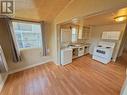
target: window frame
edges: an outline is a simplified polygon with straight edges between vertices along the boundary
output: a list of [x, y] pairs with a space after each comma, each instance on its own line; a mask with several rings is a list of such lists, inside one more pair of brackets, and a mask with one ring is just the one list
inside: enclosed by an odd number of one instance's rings
[[[24, 20], [12, 19], [11, 22], [13, 31], [12, 35], [13, 33], [13, 38], [15, 43], [20, 51], [30, 49], [36, 49], [37, 47], [32, 47], [24, 48], [20, 48], [17, 40], [15, 30], [13, 26], [13, 22], [25, 23], [32, 24], [36, 24], [40, 25], [41, 30], [42, 31], [42, 30], [41, 22], [34, 21]], [[38, 47], [39, 48], [43, 48], [43, 43], [41, 47]], [[42, 38], [40, 39], [43, 39], [42, 36], [40, 37]], [[42, 33], [41, 31], [41, 34], [42, 35]], [[41, 42], [42, 44], [42, 41]]]

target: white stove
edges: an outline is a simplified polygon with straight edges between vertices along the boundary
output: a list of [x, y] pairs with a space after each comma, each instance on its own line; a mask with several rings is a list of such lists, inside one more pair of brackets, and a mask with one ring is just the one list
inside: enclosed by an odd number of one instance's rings
[[106, 42], [102, 41], [98, 43], [98, 44], [94, 49], [93, 56], [92, 57], [93, 59], [101, 62], [105, 64], [109, 63], [111, 61], [112, 55], [114, 50], [115, 44], [114, 42]]

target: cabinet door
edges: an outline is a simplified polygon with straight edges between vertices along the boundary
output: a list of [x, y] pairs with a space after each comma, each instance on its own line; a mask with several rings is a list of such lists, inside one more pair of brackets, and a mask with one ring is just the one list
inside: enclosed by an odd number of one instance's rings
[[110, 31], [108, 32], [103, 32], [102, 35], [102, 39], [117, 40], [119, 40], [121, 32], [120, 34], [120, 31]]
[[108, 36], [108, 32], [103, 32], [102, 35], [102, 39], [109, 39]]
[[120, 36], [120, 32], [111, 32], [110, 35], [111, 33], [110, 39], [117, 40], [119, 40]]
[[90, 33], [90, 27], [83, 27], [82, 38], [83, 39], [89, 39]]
[[71, 36], [72, 38], [71, 34], [71, 30], [69, 29], [61, 29], [61, 42], [66, 42], [64, 43], [68, 42], [71, 42]]

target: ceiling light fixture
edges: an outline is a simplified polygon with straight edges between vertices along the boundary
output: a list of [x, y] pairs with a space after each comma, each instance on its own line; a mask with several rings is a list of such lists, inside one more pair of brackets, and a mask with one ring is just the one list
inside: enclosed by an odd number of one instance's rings
[[127, 15], [121, 15], [123, 16], [118, 16], [114, 18], [116, 22], [122, 22], [126, 20], [127, 20]]

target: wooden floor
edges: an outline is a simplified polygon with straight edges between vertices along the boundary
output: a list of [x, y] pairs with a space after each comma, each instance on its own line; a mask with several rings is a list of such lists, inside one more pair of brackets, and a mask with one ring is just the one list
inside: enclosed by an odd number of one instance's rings
[[115, 64], [111, 63], [107, 65], [102, 64], [96, 61], [92, 60], [90, 56], [84, 56], [73, 61], [73, 63], [62, 67], [56, 65], [52, 63], [44, 64], [27, 70], [23, 71], [10, 75], [9, 76], [3, 89], [1, 95], [119, 95], [123, 82], [125, 78], [125, 62], [120, 60]]

